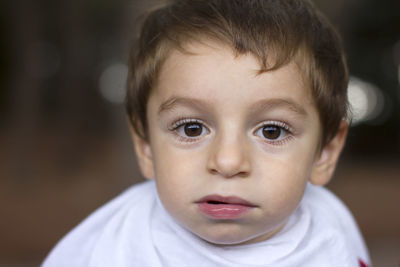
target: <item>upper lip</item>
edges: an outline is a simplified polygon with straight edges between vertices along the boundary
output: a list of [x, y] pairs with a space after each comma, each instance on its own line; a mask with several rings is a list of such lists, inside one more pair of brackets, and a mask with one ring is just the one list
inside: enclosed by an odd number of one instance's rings
[[213, 202], [223, 204], [225, 204], [240, 205], [252, 207], [256, 207], [256, 205], [248, 201], [236, 196], [229, 196], [213, 195], [210, 195], [206, 196], [195, 202], [198, 203], [208, 203]]

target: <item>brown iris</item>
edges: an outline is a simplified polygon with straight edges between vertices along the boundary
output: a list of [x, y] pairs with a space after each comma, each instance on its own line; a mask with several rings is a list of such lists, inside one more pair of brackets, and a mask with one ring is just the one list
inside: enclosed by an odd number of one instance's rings
[[185, 123], [184, 130], [185, 134], [190, 137], [195, 137], [200, 136], [203, 130], [202, 127], [202, 125], [198, 123], [187, 123], [186, 125]]
[[277, 126], [270, 125], [268, 126], [263, 127], [263, 131], [262, 129], [263, 135], [264, 137], [271, 140], [275, 140], [279, 138], [281, 134], [281, 128]]

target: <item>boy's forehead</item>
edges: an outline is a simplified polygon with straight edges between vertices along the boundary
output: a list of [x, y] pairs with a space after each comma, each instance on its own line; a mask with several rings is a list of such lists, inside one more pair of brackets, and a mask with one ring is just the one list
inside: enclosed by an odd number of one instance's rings
[[[193, 61], [194, 57], [199, 57], [211, 55], [217, 58], [222, 58], [228, 56], [237, 59], [241, 59], [245, 58], [246, 61], [251, 61], [253, 67], [249, 70], [254, 77], [282, 68], [288, 65], [292, 65], [294, 66], [293, 70], [297, 72], [301, 78], [300, 82], [306, 87], [311, 95], [311, 90], [308, 77], [305, 72], [305, 65], [307, 65], [306, 58], [301, 51], [296, 55], [287, 63], [276, 69], [267, 70], [263, 67], [262, 58], [251, 52], [241, 52], [234, 48], [231, 44], [219, 40], [206, 37], [201, 37], [201, 38], [180, 43], [171, 46], [166, 53], [164, 62], [160, 66], [160, 70], [157, 79], [157, 84], [164, 71], [175, 67], [185, 61], [189, 61], [193, 63], [198, 64]], [[267, 61], [267, 66], [275, 66], [278, 57], [277, 52], [269, 51], [270, 49], [266, 47], [266, 53], [268, 54]], [[204, 65], [206, 62], [202, 62]]]
[[[255, 96], [252, 108], [260, 106], [269, 107], [285, 107], [301, 115], [307, 114], [301, 104], [312, 104], [309, 90], [305, 87], [296, 64], [290, 63], [276, 70], [263, 73], [258, 72], [260, 64], [255, 56], [247, 54], [238, 55], [234, 53], [233, 49], [227, 45], [215, 43], [190, 43], [185, 51], [176, 48], [170, 52], [160, 71], [156, 89], [161, 104], [158, 108], [158, 113], [179, 105], [190, 106], [208, 106], [219, 96], [227, 101], [234, 99], [235, 94], [241, 94], [242, 89]], [[282, 88], [298, 91], [288, 96], [282, 96]], [[267, 94], [261, 89], [267, 88], [276, 90]], [[228, 86], [230, 94], [226, 94], [225, 86]], [[251, 98], [244, 95], [243, 102]], [[262, 101], [267, 98], [274, 101]], [[257, 87], [261, 90], [252, 90]]]
[[[311, 89], [299, 62], [294, 59], [290, 62], [277, 69], [268, 71], [260, 72], [262, 66], [259, 59], [254, 55], [250, 53], [246, 53], [240, 54], [233, 48], [227, 44], [211, 40], [207, 40], [199, 42], [188, 42], [178, 48], [171, 49], [166, 57], [164, 62], [161, 66], [158, 76], [156, 86], [162, 88], [165, 82], [172, 79], [187, 80], [193, 81], [194, 78], [198, 84], [207, 81], [212, 75], [217, 73], [221, 76], [235, 75], [241, 77], [250, 79], [255, 81], [260, 79], [269, 80], [265, 76], [270, 76], [271, 73], [282, 72], [287, 73], [287, 77], [279, 82], [284, 85], [289, 81], [296, 79], [297, 85], [303, 89], [305, 95], [312, 101]], [[231, 70], [231, 72], [224, 72], [225, 68]]]
[[[180, 61], [192, 56], [197, 57], [212, 55], [215, 57], [222, 57], [229, 56], [235, 58], [241, 58], [245, 57], [254, 62], [254, 67], [255, 73], [259, 72], [261, 68], [261, 62], [256, 56], [249, 52], [247, 53], [240, 53], [233, 47], [229, 44], [219, 40], [216, 40], [205, 37], [199, 39], [193, 40], [189, 40], [175, 46], [171, 48], [166, 57], [166, 62], [170, 63], [176, 61]], [[273, 56], [270, 60], [272, 65]], [[161, 69], [165, 69], [163, 65]]]

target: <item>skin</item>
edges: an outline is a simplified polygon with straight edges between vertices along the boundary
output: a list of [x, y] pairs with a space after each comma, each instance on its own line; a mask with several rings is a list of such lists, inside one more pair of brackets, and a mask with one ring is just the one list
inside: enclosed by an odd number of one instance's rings
[[[173, 51], [162, 67], [157, 84], [151, 93], [147, 108], [149, 137], [147, 142], [132, 132], [140, 168], [146, 178], [155, 179], [159, 196], [166, 209], [177, 222], [204, 240], [217, 245], [233, 245], [259, 242], [268, 239], [281, 229], [301, 201], [307, 181], [317, 185], [325, 185], [331, 177], [347, 133], [347, 124], [344, 120], [337, 135], [320, 151], [321, 127], [317, 111], [310, 93], [302, 81], [302, 77], [295, 64], [289, 64], [275, 71], [258, 74], [259, 62], [251, 55], [235, 56], [231, 49], [223, 45], [212, 43], [204, 44], [194, 43], [187, 47], [196, 54]], [[209, 218], [199, 211], [197, 201], [203, 197], [212, 194], [240, 197], [256, 206], [239, 218], [231, 220]], [[194, 132], [188, 131], [189, 126], [194, 127]]]

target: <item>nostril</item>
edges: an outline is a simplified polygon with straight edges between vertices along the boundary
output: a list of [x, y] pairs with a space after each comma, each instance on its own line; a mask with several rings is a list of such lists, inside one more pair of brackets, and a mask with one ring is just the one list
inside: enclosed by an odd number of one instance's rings
[[209, 171], [213, 174], [218, 174], [218, 171], [216, 169], [212, 169]]
[[236, 175], [239, 177], [244, 177], [244, 178], [249, 176], [249, 172], [241, 172]]

